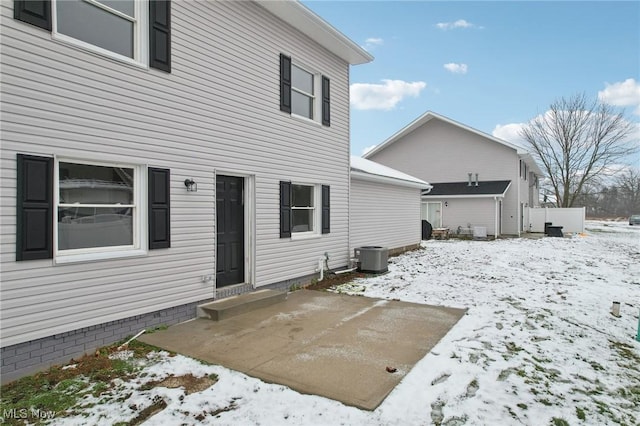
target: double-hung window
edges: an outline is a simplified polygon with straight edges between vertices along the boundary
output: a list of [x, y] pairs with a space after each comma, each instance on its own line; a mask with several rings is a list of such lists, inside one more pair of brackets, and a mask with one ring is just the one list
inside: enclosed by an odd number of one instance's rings
[[314, 120], [315, 114], [315, 103], [316, 103], [314, 86], [315, 82], [314, 74], [313, 74], [294, 64], [292, 64], [291, 113], [297, 115]]
[[54, 31], [61, 38], [70, 38], [74, 42], [89, 48], [107, 53], [111, 53], [140, 62], [143, 56], [141, 51], [144, 45], [142, 29], [146, 20], [142, 5], [147, 3], [133, 0], [55, 0], [55, 21]]
[[97, 260], [146, 254], [147, 250], [171, 248], [170, 215], [170, 170], [139, 165], [60, 159], [17, 153], [16, 218], [16, 261], [56, 258], [57, 263]]
[[57, 215], [57, 252], [59, 256], [90, 253], [129, 250], [140, 248], [139, 210], [140, 206], [139, 185], [140, 176], [139, 167], [113, 164], [91, 164], [72, 161], [58, 161], [56, 170], [57, 198], [56, 209]]
[[55, 39], [123, 61], [171, 72], [171, 0], [14, 0], [14, 18], [51, 32]]
[[280, 238], [290, 238], [296, 236], [312, 236], [330, 233], [330, 187], [326, 185], [319, 185], [299, 184], [288, 181], [280, 181]]
[[321, 123], [325, 126], [330, 126], [331, 116], [330, 109], [330, 79], [323, 75], [312, 72], [299, 64], [293, 63], [291, 57], [280, 53], [280, 110], [294, 116], [303, 117]]
[[307, 185], [292, 184], [292, 233], [309, 232], [313, 232], [317, 231], [316, 222], [316, 215], [315, 186]]

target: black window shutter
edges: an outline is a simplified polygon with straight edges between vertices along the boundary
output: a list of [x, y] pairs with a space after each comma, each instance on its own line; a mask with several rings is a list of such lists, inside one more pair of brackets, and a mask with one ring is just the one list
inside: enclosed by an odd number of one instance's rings
[[330, 233], [330, 187], [327, 185], [322, 185], [322, 228], [321, 232], [324, 234]]
[[284, 238], [291, 237], [292, 221], [291, 207], [292, 203], [291, 188], [291, 182], [285, 181], [280, 181], [280, 238]]
[[150, 0], [149, 5], [149, 66], [167, 72], [171, 72], [171, 4], [170, 0]]
[[291, 58], [283, 54], [280, 54], [280, 110], [291, 114]]
[[14, 19], [16, 19], [33, 25], [46, 30], [51, 31], [52, 27], [51, 22], [51, 5], [50, 0], [14, 0]]
[[328, 77], [322, 76], [322, 124], [326, 126], [330, 126], [330, 81]]
[[16, 220], [17, 224], [16, 233], [16, 261], [26, 260], [45, 259], [53, 257], [53, 158], [17, 154], [17, 199]]
[[170, 248], [170, 169], [148, 168], [148, 221], [149, 243], [149, 249]]

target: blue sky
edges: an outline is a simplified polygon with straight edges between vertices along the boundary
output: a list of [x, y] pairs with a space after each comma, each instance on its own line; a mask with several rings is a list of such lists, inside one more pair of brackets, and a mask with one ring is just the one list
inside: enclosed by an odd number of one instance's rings
[[555, 99], [581, 93], [625, 109], [630, 120], [640, 122], [640, 1], [586, 1], [471, 1], [353, 1], [305, 0], [304, 4], [354, 41], [368, 50], [376, 58], [372, 63], [351, 67], [351, 152], [360, 156], [363, 150], [379, 143], [425, 112], [430, 110], [482, 131], [514, 142], [520, 126], [546, 110]]

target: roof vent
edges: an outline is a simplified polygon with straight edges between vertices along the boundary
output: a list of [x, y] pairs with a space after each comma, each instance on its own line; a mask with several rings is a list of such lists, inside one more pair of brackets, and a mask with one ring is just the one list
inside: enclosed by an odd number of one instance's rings
[[468, 173], [468, 186], [472, 186], [472, 173]]
[[479, 184], [478, 178], [479, 174], [477, 172], [475, 175], [475, 186], [477, 187]]

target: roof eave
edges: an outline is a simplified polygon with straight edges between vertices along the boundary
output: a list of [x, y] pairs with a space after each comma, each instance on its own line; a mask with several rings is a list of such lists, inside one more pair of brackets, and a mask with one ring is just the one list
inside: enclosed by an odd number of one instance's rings
[[357, 65], [370, 62], [374, 59], [373, 56], [297, 0], [254, 0], [265, 9], [274, 15], [308, 36], [339, 57], [352, 65]]
[[429, 183], [423, 182], [409, 181], [390, 177], [373, 174], [351, 169], [351, 177], [357, 179], [379, 183], [383, 183], [392, 185], [401, 186], [420, 189], [431, 189], [432, 187]]

